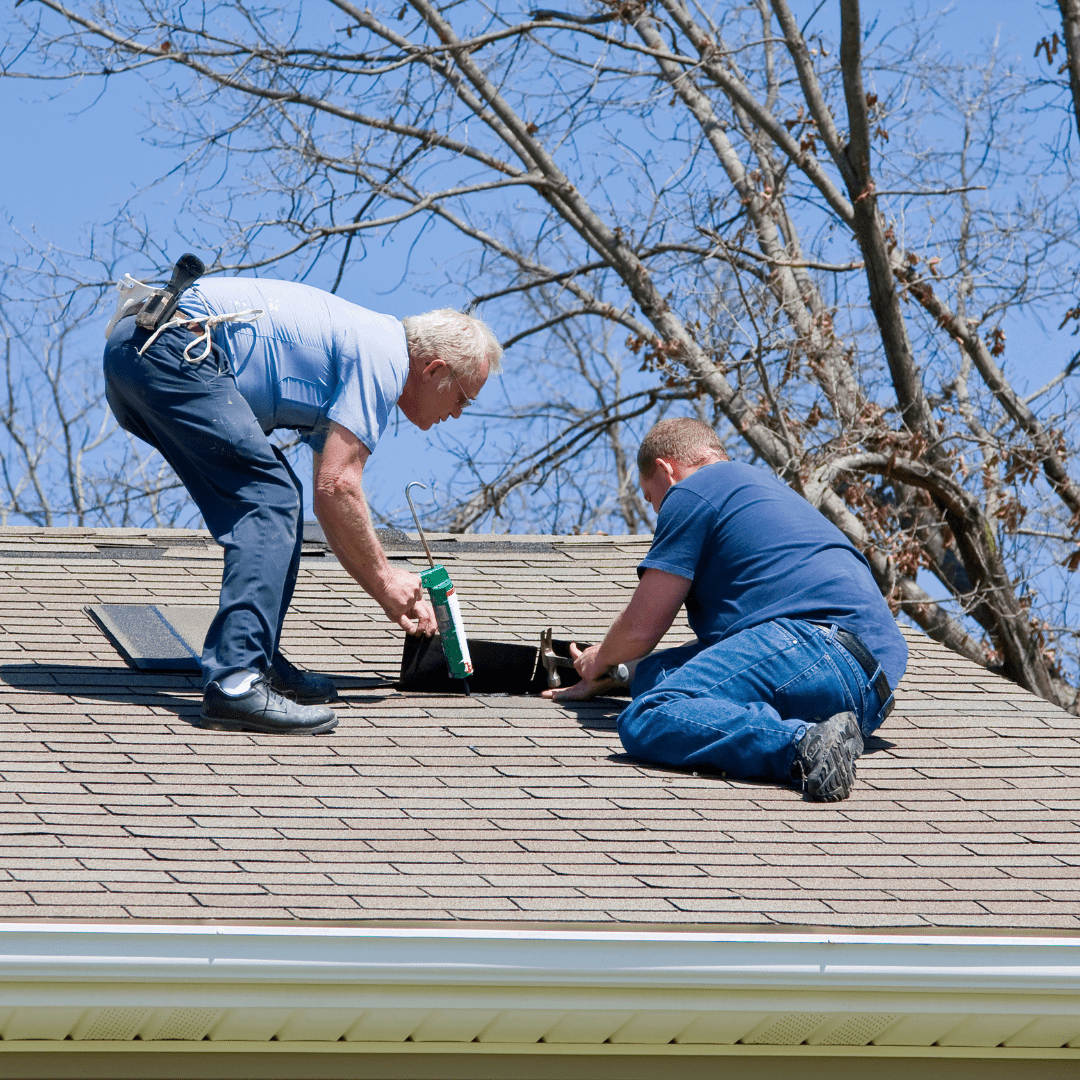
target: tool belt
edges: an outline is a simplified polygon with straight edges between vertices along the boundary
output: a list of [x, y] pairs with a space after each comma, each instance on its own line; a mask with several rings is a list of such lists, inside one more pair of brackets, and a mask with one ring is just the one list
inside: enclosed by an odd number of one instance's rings
[[[176, 327], [187, 329], [196, 337], [184, 347], [184, 360], [193, 364], [200, 364], [212, 354], [212, 330], [220, 324], [237, 321], [254, 321], [264, 314], [262, 308], [212, 315], [202, 320], [192, 319], [177, 307], [181, 296], [205, 271], [204, 263], [194, 254], [186, 253], [175, 264], [168, 285], [157, 290], [125, 274], [117, 284], [118, 294], [117, 307], [105, 330], [106, 339], [121, 319], [134, 315], [138, 327], [150, 335], [137, 352], [142, 356], [163, 331]], [[197, 355], [192, 355], [192, 349], [201, 343], [202, 351]]]
[[[185, 361], [194, 365], [200, 364], [210, 356], [213, 344], [212, 335], [213, 329], [221, 324], [239, 321], [244, 322], [253, 322], [264, 315], [264, 309], [254, 308], [236, 312], [229, 312], [210, 316], [201, 321], [190, 318], [179, 310], [175, 311], [169, 322], [163, 324], [156, 329], [138, 350], [140, 357], [150, 347], [160, 334], [167, 330], [177, 327], [190, 332], [196, 336], [185, 346], [183, 354]], [[201, 344], [203, 350], [197, 355], [192, 355], [193, 348]]]
[[195, 254], [185, 253], [174, 265], [169, 283], [164, 288], [154, 289], [126, 274], [117, 284], [119, 295], [116, 309], [105, 330], [107, 339], [121, 319], [134, 314], [139, 329], [151, 335], [139, 350], [140, 357], [163, 331], [173, 326], [191, 327], [198, 336], [196, 340], [205, 342], [204, 352], [197, 359], [190, 355], [190, 344], [185, 350], [184, 357], [190, 363], [200, 363], [211, 353], [210, 326], [214, 320], [210, 318], [205, 326], [194, 322], [178, 311], [177, 306], [181, 296], [205, 271], [204, 263]]
[[859, 664], [870, 679], [875, 677], [873, 685], [879, 695], [879, 701], [883, 707], [882, 721], [892, 712], [895, 702], [894, 697], [882, 669], [870, 651], [856, 634], [836, 626], [833, 636], [835, 641], [843, 647]]

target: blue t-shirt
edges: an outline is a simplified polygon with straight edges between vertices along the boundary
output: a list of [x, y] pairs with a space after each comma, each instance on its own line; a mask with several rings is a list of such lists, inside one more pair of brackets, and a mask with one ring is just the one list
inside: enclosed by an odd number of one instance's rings
[[213, 341], [225, 351], [240, 389], [265, 433], [280, 427], [297, 429], [316, 452], [321, 452], [331, 420], [353, 433], [370, 450], [374, 449], [402, 392], [410, 365], [404, 327], [398, 319], [365, 309], [329, 293], [304, 284], [268, 279], [239, 277], [202, 279], [182, 294], [179, 308], [194, 318], [259, 308], [265, 313], [255, 320], [221, 323], [212, 330]]
[[653, 567], [693, 581], [686, 602], [689, 623], [700, 640], [710, 644], [745, 629], [780, 617], [835, 624], [858, 635], [881, 665], [891, 688], [895, 688], [906, 669], [908, 649], [864, 556], [810, 504], [768, 472], [739, 462], [723, 462], [703, 467], [669, 489], [660, 506], [653, 544], [637, 573]]

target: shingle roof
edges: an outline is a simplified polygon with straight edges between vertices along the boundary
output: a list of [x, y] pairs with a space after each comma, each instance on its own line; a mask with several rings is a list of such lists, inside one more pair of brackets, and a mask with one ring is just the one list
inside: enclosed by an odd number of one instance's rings
[[[0, 918], [461, 921], [501, 926], [538, 924], [1073, 929], [1079, 927], [1080, 721], [910, 631], [911, 659], [895, 711], [867, 748], [853, 796], [841, 804], [811, 804], [793, 790], [652, 768], [625, 757], [615, 730], [618, 700], [562, 708], [536, 698], [408, 694], [394, 690], [402, 637], [319, 544], [308, 547], [283, 643], [292, 660], [338, 677], [340, 725], [330, 737], [287, 738], [202, 731], [191, 725], [201, 699], [195, 679], [130, 671], [82, 608], [93, 603], [215, 603], [221, 556], [200, 532], [0, 528]], [[648, 537], [446, 538], [439, 552], [457, 584], [470, 637], [536, 643], [540, 629], [596, 641], [630, 594]], [[399, 541], [389, 554], [421, 566], [418, 546]]]

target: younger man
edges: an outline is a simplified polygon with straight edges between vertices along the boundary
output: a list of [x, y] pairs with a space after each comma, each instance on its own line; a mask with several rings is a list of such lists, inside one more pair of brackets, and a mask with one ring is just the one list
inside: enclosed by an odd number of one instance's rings
[[[834, 802], [849, 796], [864, 740], [891, 712], [894, 689], [906, 669], [907, 647], [861, 553], [811, 505], [767, 472], [729, 460], [712, 428], [691, 418], [660, 421], [647, 435], [638, 453], [641, 488], [658, 515], [653, 545], [638, 569], [640, 582], [628, 606], [615, 620], [602, 643], [577, 654], [575, 664], [583, 683], [546, 695], [566, 699], [590, 697], [611, 686], [605, 674], [614, 665], [639, 659], [631, 686], [633, 700], [619, 718], [620, 737], [629, 754], [664, 765], [721, 770], [732, 776], [795, 783], [814, 799]], [[650, 655], [684, 603], [696, 641]]]

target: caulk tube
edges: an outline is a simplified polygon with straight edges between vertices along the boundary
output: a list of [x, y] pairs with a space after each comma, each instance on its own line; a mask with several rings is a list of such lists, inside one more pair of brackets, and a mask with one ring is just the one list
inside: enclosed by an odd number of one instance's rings
[[440, 634], [444, 656], [451, 676], [463, 680], [474, 673], [460, 607], [453, 584], [445, 567], [439, 563], [420, 573], [421, 583], [428, 591], [434, 610]]

